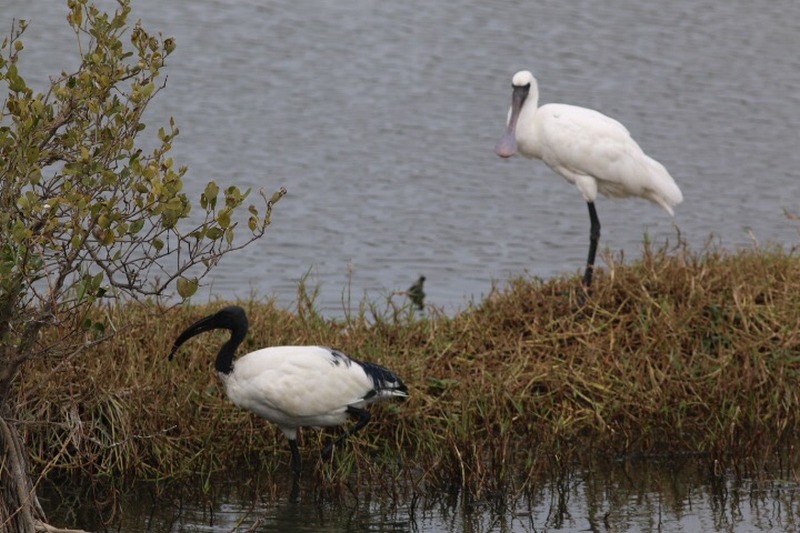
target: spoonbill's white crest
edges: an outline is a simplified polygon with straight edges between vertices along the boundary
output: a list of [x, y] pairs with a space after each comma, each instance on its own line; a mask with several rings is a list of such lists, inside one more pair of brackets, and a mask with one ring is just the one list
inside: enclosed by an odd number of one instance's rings
[[408, 389], [399, 377], [389, 370], [373, 363], [358, 361], [336, 350], [318, 346], [283, 346], [263, 348], [249, 353], [234, 361], [233, 357], [237, 348], [245, 338], [248, 330], [248, 321], [244, 310], [237, 306], [230, 306], [199, 320], [183, 331], [174, 343], [169, 357], [170, 361], [180, 346], [195, 335], [214, 329], [225, 329], [231, 331], [231, 337], [219, 350], [215, 365], [228, 397], [234, 404], [278, 425], [289, 441], [292, 457], [292, 466], [296, 475], [300, 473], [301, 461], [296, 439], [298, 428], [302, 426], [334, 426], [343, 424], [350, 414], [358, 418], [355, 425], [322, 449], [323, 458], [329, 456], [333, 447], [365, 426], [370, 417], [365, 405], [384, 398], [408, 396]]
[[494, 149], [499, 157], [507, 158], [518, 152], [525, 157], [542, 160], [555, 172], [577, 187], [588, 205], [591, 224], [589, 253], [582, 284], [587, 291], [591, 284], [596, 252], [600, 234], [600, 223], [594, 205], [598, 192], [609, 197], [641, 197], [662, 206], [670, 215], [674, 215], [673, 208], [684, 200], [680, 189], [663, 165], [645, 154], [621, 123], [595, 110], [564, 104], [548, 104], [538, 107], [538, 82], [529, 71], [519, 71], [512, 77], [513, 91], [506, 132]]

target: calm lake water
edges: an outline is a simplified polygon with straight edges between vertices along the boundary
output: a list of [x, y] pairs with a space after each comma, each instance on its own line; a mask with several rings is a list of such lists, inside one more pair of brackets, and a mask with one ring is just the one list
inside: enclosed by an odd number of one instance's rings
[[[542, 102], [564, 102], [595, 108], [622, 121], [647, 152], [666, 165], [685, 194], [674, 219], [644, 200], [598, 200], [598, 210], [603, 227], [601, 246], [637, 258], [645, 233], [656, 243], [675, 242], [678, 233], [698, 250], [710, 239], [728, 249], [773, 241], [792, 248], [798, 240], [798, 223], [786, 220], [783, 209], [800, 211], [800, 3], [794, 0], [677, 0], [668, 3], [633, 0], [405, 2], [257, 0], [134, 0], [135, 14], [149, 30], [176, 37], [178, 46], [169, 63], [167, 89], [152, 103], [149, 118], [151, 136], [173, 115], [182, 131], [173, 151], [176, 161], [190, 165], [186, 186], [196, 195], [209, 179], [270, 191], [285, 185], [290, 194], [277, 205], [268, 237], [221, 263], [203, 297], [272, 296], [291, 308], [302, 276], [321, 286], [317, 304], [328, 315], [340, 314], [349, 294], [355, 305], [365, 294], [376, 301], [426, 275], [428, 302], [451, 312], [481, 297], [513, 275], [553, 276], [580, 272], [588, 244], [588, 215], [579, 193], [539, 161], [498, 159], [492, 150], [505, 125], [512, 73], [527, 67], [538, 76]], [[798, 528], [797, 484], [777, 479], [763, 484], [727, 482], [715, 493], [697, 472], [641, 464], [623, 474], [586, 472], [543, 486], [533, 498], [496, 513], [489, 504], [466, 505], [459, 498], [423, 511], [362, 504], [316, 508], [286, 500], [273, 507], [236, 496], [216, 500], [212, 520], [206, 506], [150, 512], [154, 505], [136, 496], [125, 506], [124, 531], [164, 530], [229, 531], [243, 518], [265, 530], [298, 531], [788, 531]], [[2, 0], [0, 26], [6, 32], [14, 17], [31, 20], [20, 73], [42, 89], [49, 76], [76, 66], [74, 38], [65, 22], [65, 1]]]
[[[562, 477], [539, 483], [526, 495], [473, 499], [454, 492], [433, 497], [415, 494], [401, 498], [388, 494], [355, 497], [348, 493], [334, 503], [302, 485], [294, 498], [289, 497], [289, 482], [275, 500], [263, 494], [268, 491], [246, 474], [221, 486], [213, 483], [213, 502], [177, 503], [174, 495], [155, 496], [153, 488], [141, 483], [124, 498], [118, 528], [128, 533], [177, 531], [216, 532], [244, 530], [289, 533], [332, 532], [500, 533], [565, 532], [573, 531], [618, 532], [794, 532], [800, 529], [800, 484], [779, 477], [787, 473], [775, 470], [776, 480], [713, 478], [697, 458], [684, 460], [620, 462], [587, 470], [577, 470]], [[90, 503], [92, 497], [65, 495], [51, 489], [44, 492], [44, 504], [51, 509], [50, 516], [68, 523], [76, 522], [100, 529]]]
[[[595, 108], [622, 121], [647, 152], [667, 166], [687, 198], [672, 217], [645, 200], [598, 200], [603, 231], [601, 245], [632, 259], [640, 255], [644, 233], [657, 243], [676, 242], [676, 231], [698, 250], [710, 238], [728, 249], [773, 241], [792, 247], [798, 240], [798, 224], [785, 219], [783, 208], [800, 211], [800, 4], [794, 0], [677, 0], [668, 4], [636, 0], [517, 1], [404, 2], [256, 0], [134, 1], [135, 13], [150, 30], [176, 37], [178, 46], [167, 67], [168, 85], [150, 108], [151, 135], [173, 115], [182, 131], [173, 156], [191, 167], [186, 186], [196, 194], [210, 180], [271, 191], [285, 185], [290, 192], [275, 209], [272, 230], [262, 241], [224, 261], [209, 281], [209, 292], [222, 297], [275, 296], [288, 307], [295, 301], [298, 281], [307, 273], [311, 284], [320, 284], [319, 307], [329, 315], [342, 314], [344, 294], [356, 305], [366, 295], [377, 302], [424, 274], [429, 303], [454, 312], [517, 274], [549, 277], [581, 271], [588, 245], [588, 213], [579, 193], [540, 162], [516, 158], [505, 162], [493, 154], [494, 144], [503, 132], [513, 72], [528, 67], [538, 76], [542, 102], [565, 102]], [[75, 65], [74, 37], [65, 23], [65, 2], [50, 0], [3, 0], [0, 28], [9, 28], [13, 17], [32, 20], [21, 72], [42, 88], [48, 76]]]

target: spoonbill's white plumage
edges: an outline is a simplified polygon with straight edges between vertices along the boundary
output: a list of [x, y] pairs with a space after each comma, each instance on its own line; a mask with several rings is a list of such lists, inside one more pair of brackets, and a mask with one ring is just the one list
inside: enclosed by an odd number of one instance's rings
[[322, 451], [323, 456], [329, 455], [333, 447], [366, 425], [370, 416], [365, 405], [385, 398], [409, 396], [407, 388], [400, 378], [391, 371], [376, 364], [355, 360], [336, 350], [319, 346], [283, 346], [263, 348], [249, 353], [233, 361], [234, 352], [247, 335], [248, 321], [244, 310], [237, 306], [230, 306], [199, 320], [183, 331], [173, 345], [170, 360], [181, 345], [194, 336], [213, 329], [225, 329], [231, 331], [231, 337], [219, 350], [215, 365], [228, 397], [237, 406], [248, 410], [278, 425], [289, 441], [292, 457], [293, 470], [299, 474], [301, 462], [296, 440], [298, 428], [302, 426], [334, 426], [343, 424], [349, 416], [358, 417], [357, 423], [333, 442], [328, 443]]
[[495, 150], [498, 156], [506, 158], [518, 152], [525, 157], [542, 160], [555, 172], [577, 187], [588, 205], [591, 223], [589, 251], [583, 285], [587, 290], [591, 283], [595, 257], [600, 234], [600, 225], [594, 204], [598, 193], [611, 197], [641, 197], [662, 206], [670, 215], [674, 214], [673, 207], [682, 202], [683, 196], [678, 186], [663, 165], [645, 154], [621, 123], [595, 110], [564, 104], [548, 104], [538, 107], [538, 83], [529, 71], [519, 71], [512, 78], [512, 103], [508, 117], [506, 133], [497, 144]]

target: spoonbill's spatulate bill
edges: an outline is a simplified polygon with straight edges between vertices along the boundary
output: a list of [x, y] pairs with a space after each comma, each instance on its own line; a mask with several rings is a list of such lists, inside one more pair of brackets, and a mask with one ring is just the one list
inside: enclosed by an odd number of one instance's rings
[[587, 290], [591, 284], [595, 258], [600, 235], [600, 223], [594, 205], [598, 192], [609, 197], [641, 197], [661, 206], [672, 216], [674, 207], [683, 201], [683, 196], [678, 186], [663, 165], [645, 154], [621, 123], [594, 110], [565, 104], [548, 104], [538, 107], [538, 83], [530, 71], [519, 71], [512, 78], [512, 102], [508, 118], [506, 133], [497, 144], [495, 150], [498, 156], [507, 158], [518, 152], [525, 157], [542, 160], [555, 172], [577, 187], [588, 205], [591, 225], [589, 251], [583, 284]]
[[373, 363], [358, 361], [336, 350], [319, 346], [283, 346], [263, 348], [249, 353], [234, 361], [233, 357], [237, 348], [245, 338], [248, 330], [248, 321], [244, 310], [237, 306], [230, 306], [199, 320], [183, 331], [173, 345], [170, 360], [181, 345], [194, 336], [213, 329], [225, 329], [231, 331], [231, 337], [219, 350], [215, 365], [228, 397], [236, 406], [249, 410], [278, 425], [289, 441], [292, 457], [292, 468], [297, 475], [300, 471], [301, 461], [296, 439], [298, 428], [302, 426], [334, 426], [343, 424], [350, 415], [358, 418], [356, 424], [334, 441], [326, 445], [322, 452], [323, 457], [328, 456], [333, 447], [366, 425], [370, 416], [364, 406], [378, 400], [394, 397], [406, 398], [409, 390], [399, 377], [389, 370]]

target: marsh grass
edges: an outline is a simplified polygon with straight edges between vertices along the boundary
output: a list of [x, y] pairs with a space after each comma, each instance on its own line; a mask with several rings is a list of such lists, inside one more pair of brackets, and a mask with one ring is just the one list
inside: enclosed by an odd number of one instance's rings
[[[408, 401], [375, 405], [369, 427], [336, 451], [332, 462], [318, 461], [320, 446], [338, 430], [303, 430], [300, 441], [306, 476], [330, 493], [374, 487], [387, 495], [402, 490], [397, 482], [481, 494], [524, 489], [534, 483], [538, 473], [565, 470], [582, 461], [657, 455], [700, 454], [713, 472], [764, 464], [796, 441], [800, 404], [800, 259], [778, 248], [726, 253], [722, 251], [653, 250], [646, 246], [641, 259], [629, 265], [614, 257], [596, 275], [592, 295], [582, 308], [575, 300], [578, 278], [543, 280], [516, 278], [504, 289], [450, 318], [434, 309], [420, 317], [406, 302], [362, 303], [358, 311], [336, 320], [321, 316], [314, 307], [314, 296], [301, 285], [296, 313], [280, 309], [271, 302], [244, 301], [252, 327], [240, 353], [268, 345], [317, 344], [337, 347], [357, 358], [377, 362], [397, 371], [411, 388]], [[198, 479], [208, 491], [214, 475], [246, 469], [277, 477], [288, 471], [289, 452], [285, 439], [275, 427], [229, 404], [213, 370], [213, 359], [225, 334], [210, 334], [182, 348], [172, 363], [166, 360], [172, 342], [185, 326], [223, 303], [160, 310], [156, 305], [98, 309], [98, 315], [119, 332], [113, 341], [59, 365], [43, 359], [27, 367], [17, 387], [17, 417], [33, 452], [34, 466], [51, 477], [75, 473], [118, 484], [130, 479]]]

